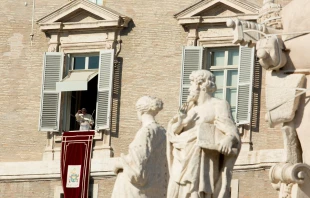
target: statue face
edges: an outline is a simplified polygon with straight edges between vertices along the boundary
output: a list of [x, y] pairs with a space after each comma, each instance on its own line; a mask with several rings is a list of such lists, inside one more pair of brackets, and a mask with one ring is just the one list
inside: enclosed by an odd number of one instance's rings
[[191, 85], [189, 89], [189, 96], [187, 98], [187, 102], [192, 102], [190, 101], [196, 102], [198, 100], [200, 92], [200, 88], [199, 84], [195, 83], [197, 82], [191, 81]]

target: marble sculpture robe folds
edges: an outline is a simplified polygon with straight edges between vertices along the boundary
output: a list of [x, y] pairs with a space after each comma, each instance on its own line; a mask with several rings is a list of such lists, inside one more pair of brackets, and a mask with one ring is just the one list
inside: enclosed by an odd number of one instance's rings
[[141, 128], [137, 133], [133, 141], [129, 146], [129, 150], [127, 155], [122, 155], [120, 160], [123, 165], [123, 171], [118, 174], [114, 187], [112, 198], [157, 198], [166, 197], [167, 175], [166, 148], [166, 138], [165, 129], [156, 123], [153, 123]]

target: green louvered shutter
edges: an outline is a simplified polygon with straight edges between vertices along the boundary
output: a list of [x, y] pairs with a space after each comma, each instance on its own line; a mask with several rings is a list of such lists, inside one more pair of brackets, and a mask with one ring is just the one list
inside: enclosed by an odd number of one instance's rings
[[44, 59], [42, 84], [41, 101], [40, 116], [39, 127], [39, 131], [59, 131], [59, 124], [60, 106], [61, 92], [56, 90], [56, 82], [60, 81], [62, 77], [63, 59], [64, 56], [63, 53], [57, 52], [46, 52], [44, 55]]
[[100, 52], [99, 68], [98, 85], [97, 107], [96, 116], [96, 130], [106, 129], [110, 128], [111, 103], [112, 99], [112, 84], [113, 80], [114, 64], [114, 50], [104, 50]]
[[185, 46], [187, 47], [183, 47], [182, 58], [182, 65], [181, 72], [182, 70], [181, 79], [181, 85], [180, 102], [180, 106], [186, 102], [189, 92], [188, 90], [190, 86], [190, 82], [189, 77], [192, 72], [193, 71], [197, 70], [202, 69], [203, 49], [203, 47], [199, 46]]
[[253, 72], [254, 66], [254, 48], [250, 48], [245, 46], [240, 46], [240, 50], [239, 54], [240, 56], [238, 72], [239, 72], [238, 79], [237, 97], [236, 116], [236, 121], [238, 125], [245, 124], [249, 124], [251, 119], [252, 91]]

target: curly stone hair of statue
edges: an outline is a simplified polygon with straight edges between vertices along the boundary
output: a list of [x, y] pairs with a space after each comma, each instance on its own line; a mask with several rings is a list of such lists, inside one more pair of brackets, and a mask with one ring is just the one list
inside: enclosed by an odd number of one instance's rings
[[208, 93], [213, 93], [217, 90], [215, 82], [215, 77], [210, 71], [206, 70], [196, 70], [198, 71], [193, 71], [190, 76], [190, 80], [196, 82], [194, 83], [199, 84], [201, 85], [201, 89], [205, 89]]
[[144, 113], [151, 113], [155, 115], [161, 110], [163, 109], [163, 103], [161, 99], [151, 96], [144, 96], [140, 98], [139, 98], [136, 104], [136, 110], [141, 112]]

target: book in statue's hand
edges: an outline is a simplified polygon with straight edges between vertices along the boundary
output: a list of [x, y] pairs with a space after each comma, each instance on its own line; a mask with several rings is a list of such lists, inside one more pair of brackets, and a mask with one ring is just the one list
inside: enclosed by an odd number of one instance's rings
[[[220, 146], [219, 142], [225, 138], [227, 138], [227, 137], [223, 132], [216, 128], [215, 124], [203, 123], [198, 127], [197, 136], [197, 141], [196, 145], [204, 149], [216, 151], [220, 152]], [[232, 148], [230, 154], [231, 155], [237, 155], [238, 151], [236, 148]]]

